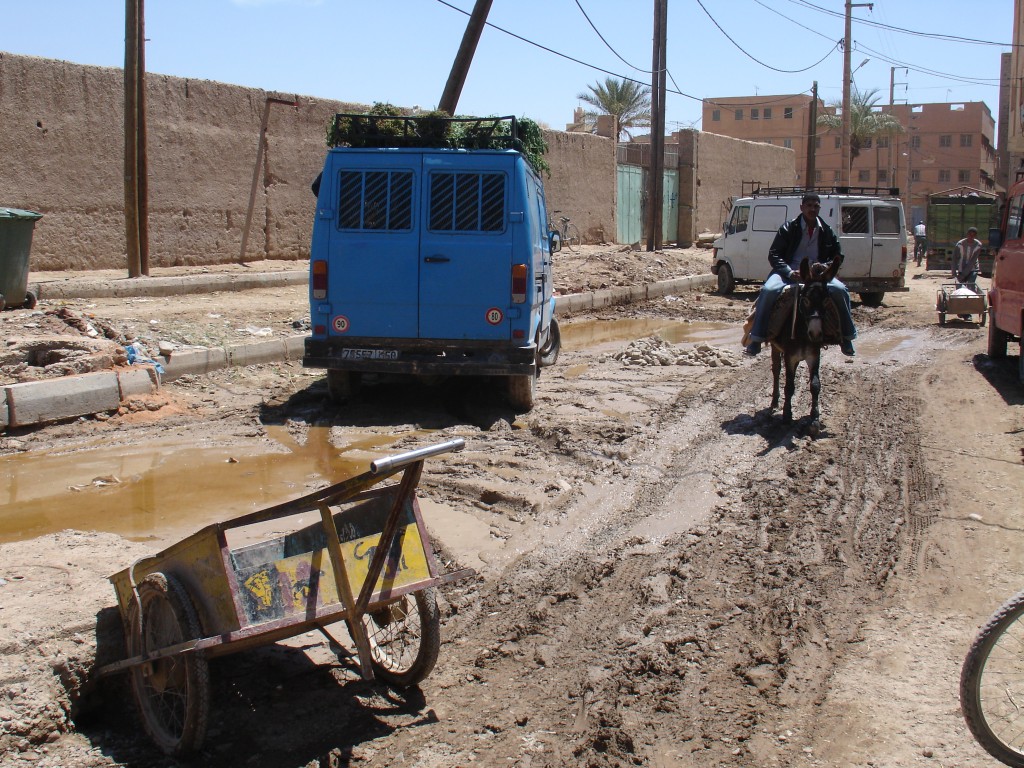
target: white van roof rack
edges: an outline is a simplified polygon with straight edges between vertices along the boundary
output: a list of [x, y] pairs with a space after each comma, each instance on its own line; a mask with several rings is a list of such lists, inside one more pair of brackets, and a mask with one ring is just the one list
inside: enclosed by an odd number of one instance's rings
[[755, 188], [751, 194], [755, 197], [775, 196], [801, 196], [812, 193], [822, 195], [862, 195], [884, 197], [898, 197], [900, 193], [897, 187], [836, 186], [817, 186], [813, 188], [799, 187], [768, 187]]

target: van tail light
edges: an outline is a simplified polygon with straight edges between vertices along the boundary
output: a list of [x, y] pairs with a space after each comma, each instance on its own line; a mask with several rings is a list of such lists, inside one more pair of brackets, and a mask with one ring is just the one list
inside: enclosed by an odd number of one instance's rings
[[314, 299], [327, 299], [328, 274], [328, 266], [326, 261], [320, 260], [315, 260], [312, 264], [312, 294]]
[[528, 269], [526, 264], [515, 264], [512, 268], [512, 303], [522, 303], [526, 302]]

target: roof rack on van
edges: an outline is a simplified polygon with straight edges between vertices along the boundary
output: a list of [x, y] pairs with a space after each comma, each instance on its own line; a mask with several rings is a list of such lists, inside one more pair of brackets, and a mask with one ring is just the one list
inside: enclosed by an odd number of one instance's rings
[[752, 196], [788, 196], [809, 194], [830, 195], [841, 195], [845, 194], [856, 195], [885, 196], [898, 197], [900, 193], [898, 187], [832, 186], [817, 186], [813, 188], [799, 187], [760, 187], [752, 191]]
[[336, 114], [328, 132], [328, 146], [375, 147], [457, 148], [474, 149], [523, 148], [516, 117], [445, 117], [437, 115], [403, 116], [345, 113]]

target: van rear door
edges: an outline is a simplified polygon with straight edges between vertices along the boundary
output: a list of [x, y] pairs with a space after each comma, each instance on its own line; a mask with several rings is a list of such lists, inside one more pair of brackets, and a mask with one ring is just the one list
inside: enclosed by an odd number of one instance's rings
[[420, 248], [419, 283], [419, 335], [423, 338], [447, 339], [508, 340], [511, 336], [508, 314], [512, 287], [512, 260], [517, 238], [525, 237], [522, 209], [515, 212], [521, 221], [513, 222], [509, 214], [509, 201], [520, 199], [516, 192], [515, 154], [497, 152], [461, 153], [424, 153], [423, 160], [422, 193], [426, 198]]
[[[331, 189], [334, 198], [328, 207], [321, 202], [320, 207], [335, 220], [329, 234], [329, 299], [332, 313], [328, 334], [352, 337], [416, 338], [418, 330], [419, 279], [418, 264], [420, 225], [416, 217], [421, 161], [419, 153], [367, 151], [361, 152], [347, 149], [330, 153], [335, 160], [325, 169], [321, 190]], [[327, 174], [335, 174], [331, 184], [327, 183]]]
[[900, 263], [903, 258], [905, 242], [905, 224], [902, 218], [902, 209], [899, 204], [885, 200], [865, 199], [853, 201], [841, 201], [839, 216], [839, 235], [844, 256], [844, 262], [839, 278], [845, 280], [874, 278], [895, 278], [900, 276]]

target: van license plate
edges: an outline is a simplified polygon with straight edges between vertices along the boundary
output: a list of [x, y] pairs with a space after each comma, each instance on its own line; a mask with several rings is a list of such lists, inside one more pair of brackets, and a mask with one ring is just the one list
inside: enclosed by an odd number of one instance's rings
[[399, 350], [364, 349], [343, 349], [341, 356], [343, 360], [395, 360], [399, 358]]

